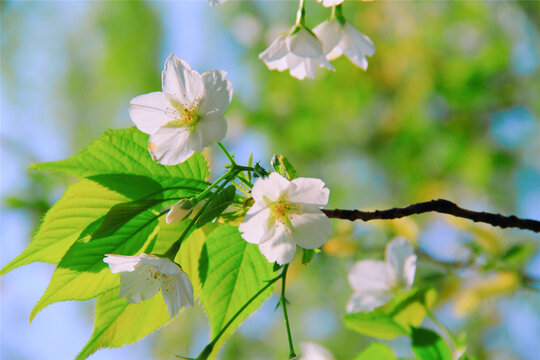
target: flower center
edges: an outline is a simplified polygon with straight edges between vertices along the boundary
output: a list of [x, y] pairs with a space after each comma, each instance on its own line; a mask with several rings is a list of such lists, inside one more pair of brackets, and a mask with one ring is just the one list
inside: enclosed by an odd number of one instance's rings
[[292, 221], [292, 215], [299, 214], [300, 206], [291, 204], [288, 200], [288, 198], [285, 194], [285, 196], [280, 196], [277, 201], [273, 202], [267, 201], [267, 205], [270, 210], [271, 214], [271, 218], [281, 223], [287, 227], [292, 229], [291, 219]]
[[187, 127], [191, 132], [193, 129], [200, 120], [202, 116], [198, 112], [198, 104], [192, 107], [188, 108], [179, 104], [177, 105], [173, 105], [179, 117], [169, 122], [164, 126], [169, 127]]

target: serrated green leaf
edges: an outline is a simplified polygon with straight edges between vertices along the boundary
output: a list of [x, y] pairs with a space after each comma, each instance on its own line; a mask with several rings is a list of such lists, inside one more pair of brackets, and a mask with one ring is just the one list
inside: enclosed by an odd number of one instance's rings
[[101, 348], [108, 347], [113, 348], [122, 346], [139, 340], [156, 330], [170, 320], [168, 313], [167, 307], [160, 292], [150, 299], [136, 304], [129, 303], [125, 299], [118, 296], [119, 290], [118, 288], [109, 291], [98, 297], [96, 304], [96, 310], [94, 330], [90, 339], [81, 352], [75, 358], [81, 360], [86, 358]]
[[104, 174], [124, 174], [148, 176], [154, 179], [163, 178], [188, 178], [202, 180], [206, 180], [209, 174], [208, 167], [203, 155], [197, 152], [185, 162], [174, 166], [163, 166], [152, 160], [148, 150], [148, 135], [133, 127], [128, 129], [108, 130], [104, 135], [88, 146], [81, 152], [67, 159], [54, 162], [36, 164], [30, 167], [31, 170], [44, 170], [58, 172], [81, 178]]
[[387, 345], [383, 343], [372, 343], [353, 360], [397, 360], [391, 348]]
[[31, 321], [43, 308], [55, 302], [70, 300], [87, 300], [97, 296], [119, 285], [119, 274], [112, 274], [103, 260], [104, 254], [134, 255], [142, 250], [154, 231], [157, 224], [157, 216], [151, 212], [144, 212], [127, 223], [109, 236], [94, 236], [88, 241], [78, 241], [71, 246], [58, 265], [44, 294], [32, 310], [30, 317]]
[[436, 333], [430, 330], [422, 328], [417, 328], [413, 327], [411, 335], [412, 339], [412, 352], [421, 360], [452, 360], [452, 354], [451, 350], [444, 340]]
[[[208, 235], [205, 246], [208, 256], [208, 274], [204, 282], [201, 300], [209, 318], [212, 337], [216, 336], [224, 326], [247, 301], [266, 285], [266, 281], [271, 279], [276, 275], [272, 270], [272, 266], [260, 252], [257, 245], [250, 244], [242, 239], [237, 227], [226, 225], [221, 225]], [[213, 349], [210, 358], [214, 358], [224, 342], [247, 316], [254, 312], [271, 293], [273, 287], [269, 287], [269, 289], [263, 293], [248, 306], [232, 324], [216, 344]]]
[[436, 291], [431, 288], [425, 288], [423, 289], [412, 289], [398, 293], [389, 303], [370, 312], [363, 312], [345, 315], [344, 321], [346, 326], [362, 334], [383, 339], [390, 339], [404, 335], [409, 335], [411, 331], [411, 327], [415, 327], [419, 326], [426, 315], [426, 308], [431, 308], [434, 304], [436, 296]]
[[3, 268], [0, 274], [2, 275], [17, 267], [37, 261], [52, 263], [58, 263], [72, 244], [78, 239], [81, 232], [91, 224], [106, 215], [110, 208], [117, 204], [131, 200], [130, 198], [109, 189], [88, 179], [83, 179], [69, 187], [61, 198], [46, 214], [30, 245], [18, 256]]
[[234, 186], [229, 186], [216, 195], [212, 202], [205, 212], [201, 215], [197, 222], [197, 227], [201, 227], [203, 226], [217, 217], [233, 202], [235, 196], [236, 190]]

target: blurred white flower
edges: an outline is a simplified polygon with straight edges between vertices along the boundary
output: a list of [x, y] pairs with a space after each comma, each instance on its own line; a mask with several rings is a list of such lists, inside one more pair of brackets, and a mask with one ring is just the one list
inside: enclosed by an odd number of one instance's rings
[[228, 0], [208, 0], [208, 1], [210, 5], [211, 6], [215, 6], [219, 5], [223, 3]]
[[300, 351], [301, 351], [300, 355], [299, 360], [335, 360], [334, 356], [324, 347], [316, 343], [310, 342], [304, 342], [300, 344]]
[[301, 80], [306, 77], [310, 78], [314, 78], [317, 67], [325, 67], [332, 70], [335, 70], [332, 65], [328, 62], [323, 53], [323, 47], [321, 41], [308, 29], [301, 25], [295, 25], [288, 33], [284, 33], [278, 36], [265, 51], [259, 54], [259, 58], [264, 62], [270, 70], [275, 70], [282, 71], [289, 69], [290, 75]]
[[149, 150], [153, 158], [163, 165], [174, 165], [185, 161], [195, 152], [200, 152], [212, 143], [224, 139], [228, 125], [222, 115], [229, 105], [232, 97], [232, 86], [224, 71], [213, 70], [206, 72], [201, 76], [197, 71], [191, 69], [186, 62], [172, 54], [167, 58], [162, 75], [162, 92], [154, 92], [138, 96], [131, 100], [129, 112], [131, 118], [139, 130], [150, 135]]
[[386, 246], [385, 255], [385, 261], [363, 260], [356, 263], [349, 272], [348, 277], [351, 286], [354, 292], [347, 305], [347, 312], [350, 313], [370, 311], [379, 306], [383, 305], [392, 299], [393, 295], [398, 291], [410, 289], [413, 283], [415, 274], [417, 257], [414, 253], [412, 248], [405, 238], [396, 238]]
[[182, 307], [188, 308], [194, 303], [193, 294], [193, 287], [188, 277], [178, 265], [168, 259], [152, 255], [143, 254], [136, 256], [130, 256], [106, 254], [104, 260], [109, 266], [112, 273], [116, 273], [121, 272], [120, 278], [121, 286], [119, 296], [126, 298], [128, 302], [135, 303], [151, 298], [161, 289], [164, 300], [167, 305], [170, 317], [174, 317]]
[[245, 218], [239, 229], [242, 233], [242, 237], [249, 243], [258, 244], [261, 252], [270, 262], [276, 262], [281, 265], [292, 262], [297, 246], [308, 249], [315, 249], [326, 243], [331, 233], [331, 222], [320, 210], [328, 203], [329, 191], [320, 179], [308, 178], [299, 178], [289, 181], [274, 171], [265, 179], [258, 179], [252, 188], [252, 196], [255, 202], [247, 213]]
[[375, 51], [375, 47], [370, 38], [360, 32], [350, 23], [343, 19], [343, 24], [335, 17], [326, 21], [314, 28], [314, 32], [322, 42], [323, 46], [323, 53], [329, 61], [334, 60], [344, 54], [356, 65], [366, 71], [368, 65], [367, 56], [372, 56]]
[[326, 7], [330, 7], [338, 5], [342, 3], [343, 3], [344, 0], [317, 0], [317, 2], [322, 3], [323, 6]]

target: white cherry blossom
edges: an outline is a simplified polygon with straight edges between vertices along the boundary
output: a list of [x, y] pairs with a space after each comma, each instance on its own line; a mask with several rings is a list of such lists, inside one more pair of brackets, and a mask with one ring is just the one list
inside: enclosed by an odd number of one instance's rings
[[330, 7], [338, 5], [342, 3], [343, 3], [344, 0], [317, 0], [317, 2], [322, 3], [323, 6], [326, 7]]
[[335, 360], [335, 358], [330, 351], [321, 345], [313, 342], [304, 342], [300, 344], [300, 356], [299, 360]]
[[174, 317], [182, 307], [190, 308], [194, 302], [192, 285], [188, 277], [177, 264], [166, 258], [159, 257], [154, 255], [148, 255], [143, 253], [137, 256], [130, 256], [106, 254], [104, 260], [109, 266], [112, 273], [121, 273], [120, 278], [121, 286], [119, 296], [126, 298], [128, 302], [135, 303], [151, 298], [161, 289], [164, 300], [167, 305], [170, 317]]
[[343, 25], [337, 18], [333, 18], [325, 21], [314, 28], [314, 32], [322, 42], [323, 46], [323, 52], [326, 58], [330, 61], [339, 57], [344, 54], [357, 66], [366, 71], [368, 66], [367, 56], [372, 56], [375, 51], [375, 46], [369, 37], [363, 34], [347, 21], [343, 19]]
[[288, 33], [284, 33], [278, 36], [265, 51], [259, 54], [259, 58], [264, 62], [270, 70], [275, 70], [282, 71], [289, 69], [290, 75], [301, 80], [306, 77], [310, 78], [314, 78], [317, 67], [325, 67], [332, 70], [336, 69], [328, 62], [323, 53], [323, 47], [321, 42], [310, 30], [303, 26], [299, 25], [295, 25]]
[[321, 179], [307, 178], [298, 178], [290, 181], [274, 171], [265, 179], [258, 179], [252, 188], [252, 196], [255, 203], [248, 211], [243, 223], [239, 226], [243, 239], [250, 243], [258, 244], [261, 252], [270, 262], [276, 262], [281, 265], [289, 263], [293, 260], [297, 245], [303, 248], [310, 249], [318, 248], [325, 244], [331, 234], [331, 226], [330, 221], [320, 209], [328, 204], [329, 191]]
[[351, 313], [360, 312], [367, 312], [388, 302], [393, 296], [398, 291], [410, 289], [413, 283], [416, 269], [416, 256], [407, 240], [403, 238], [396, 238], [387, 245], [385, 251], [385, 261], [363, 260], [356, 263], [351, 269], [348, 275], [349, 282], [354, 292], [347, 305], [347, 312]]
[[153, 158], [163, 165], [174, 165], [185, 161], [195, 152], [200, 152], [212, 143], [223, 139], [227, 130], [227, 123], [222, 115], [229, 105], [232, 97], [232, 86], [224, 71], [212, 70], [201, 75], [190, 67], [185, 61], [172, 54], [167, 58], [162, 75], [162, 91], [137, 96], [131, 100], [129, 112], [131, 118], [139, 130], [150, 135], [149, 150]]

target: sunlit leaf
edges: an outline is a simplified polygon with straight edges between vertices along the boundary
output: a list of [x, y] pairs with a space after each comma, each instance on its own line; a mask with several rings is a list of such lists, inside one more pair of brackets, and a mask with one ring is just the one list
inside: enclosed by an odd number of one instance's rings
[[381, 343], [372, 343], [353, 360], [395, 360], [396, 358], [392, 350], [388, 345]]
[[436, 333], [430, 330], [422, 328], [417, 328], [413, 327], [411, 335], [412, 339], [412, 350], [419, 360], [452, 360], [452, 353], [449, 347], [443, 339]]

